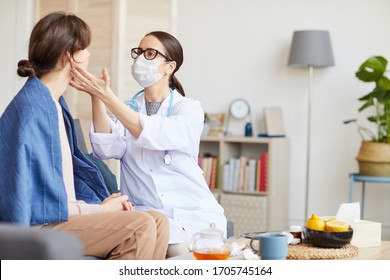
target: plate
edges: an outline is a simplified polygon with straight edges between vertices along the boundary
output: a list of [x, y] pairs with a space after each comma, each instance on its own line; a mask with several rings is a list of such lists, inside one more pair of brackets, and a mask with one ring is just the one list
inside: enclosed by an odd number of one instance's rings
[[249, 233], [241, 233], [240, 236], [241, 237], [252, 239], [256, 239], [260, 237], [260, 235], [266, 233], [264, 232], [253, 232]]

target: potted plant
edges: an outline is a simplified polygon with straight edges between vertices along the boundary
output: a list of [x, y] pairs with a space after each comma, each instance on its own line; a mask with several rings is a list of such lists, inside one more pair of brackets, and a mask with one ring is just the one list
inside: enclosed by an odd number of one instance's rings
[[[359, 125], [356, 119], [343, 122], [346, 123], [354, 123], [358, 125], [359, 132], [363, 139], [357, 159], [359, 166], [359, 171], [361, 175], [382, 176], [390, 176], [390, 81], [386, 74], [387, 60], [380, 56], [372, 56], [363, 62], [356, 73], [356, 77], [363, 82], [374, 83], [375, 85], [373, 90], [358, 100], [364, 103], [359, 109], [360, 112], [368, 108], [374, 109], [374, 114], [367, 118], [369, 122], [375, 123], [376, 127], [376, 133], [371, 132], [368, 128], [363, 127]], [[368, 141], [364, 135], [369, 137]]]

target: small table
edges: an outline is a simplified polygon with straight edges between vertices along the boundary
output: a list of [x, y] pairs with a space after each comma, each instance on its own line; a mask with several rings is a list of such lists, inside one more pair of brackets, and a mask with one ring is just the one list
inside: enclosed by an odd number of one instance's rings
[[361, 219], [364, 219], [364, 204], [365, 188], [365, 184], [366, 182], [379, 183], [390, 183], [390, 177], [372, 176], [361, 175], [357, 173], [353, 173], [349, 174], [350, 181], [349, 196], [349, 202], [351, 203], [353, 199], [353, 187], [355, 182], [362, 182], [362, 186], [361, 205]]
[[[375, 247], [369, 247], [359, 248], [359, 251], [357, 255], [353, 257], [349, 258], [344, 258], [346, 259], [359, 260], [390, 260], [390, 241], [381, 241], [381, 246]], [[184, 255], [173, 257], [166, 260], [193, 260], [195, 259], [192, 253], [189, 253]], [[242, 257], [237, 257], [235, 258], [231, 258], [228, 260], [242, 260]], [[331, 260], [333, 259], [328, 259]]]

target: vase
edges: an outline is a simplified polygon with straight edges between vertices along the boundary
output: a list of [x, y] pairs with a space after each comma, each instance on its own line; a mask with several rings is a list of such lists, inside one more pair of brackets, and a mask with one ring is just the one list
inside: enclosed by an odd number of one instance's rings
[[390, 144], [370, 141], [362, 141], [360, 149], [356, 159], [359, 165], [359, 172], [361, 175], [374, 176], [379, 176], [390, 177]]

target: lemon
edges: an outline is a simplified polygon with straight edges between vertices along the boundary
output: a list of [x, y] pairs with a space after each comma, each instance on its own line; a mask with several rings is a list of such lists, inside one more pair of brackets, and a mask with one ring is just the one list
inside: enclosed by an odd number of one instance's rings
[[331, 220], [326, 222], [325, 226], [325, 230], [327, 231], [334, 232], [339, 232], [348, 231], [348, 230], [350, 226], [349, 224], [343, 221], [338, 220], [334, 219]]
[[324, 231], [325, 229], [325, 221], [321, 218], [317, 216], [314, 214], [312, 214], [311, 218], [307, 219], [306, 226], [309, 229], [321, 231]]

